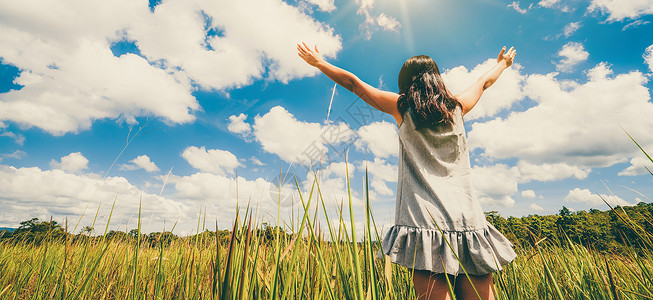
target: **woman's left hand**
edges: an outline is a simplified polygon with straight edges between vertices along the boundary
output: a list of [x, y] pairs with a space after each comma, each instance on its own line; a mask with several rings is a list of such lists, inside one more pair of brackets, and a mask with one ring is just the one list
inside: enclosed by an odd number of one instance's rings
[[303, 41], [301, 44], [297, 44], [298, 54], [298, 56], [302, 58], [302, 59], [310, 65], [316, 67], [322, 61], [323, 61], [322, 55], [320, 54], [316, 45], [314, 51], [309, 48]]

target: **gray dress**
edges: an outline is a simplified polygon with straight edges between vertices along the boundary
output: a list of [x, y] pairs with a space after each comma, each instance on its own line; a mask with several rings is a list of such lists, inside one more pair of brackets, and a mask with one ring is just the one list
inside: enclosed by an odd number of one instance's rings
[[501, 270], [502, 266], [512, 261], [516, 256], [511, 242], [486, 220], [471, 185], [470, 163], [461, 108], [456, 108], [454, 115], [454, 124], [443, 124], [433, 128], [416, 129], [410, 113], [404, 113], [402, 122], [399, 127], [400, 152], [399, 157], [397, 195], [395, 224], [389, 231], [383, 241], [383, 252], [390, 257], [391, 261], [408, 268], [456, 275], [464, 274], [461, 264], [470, 275], [483, 275]]

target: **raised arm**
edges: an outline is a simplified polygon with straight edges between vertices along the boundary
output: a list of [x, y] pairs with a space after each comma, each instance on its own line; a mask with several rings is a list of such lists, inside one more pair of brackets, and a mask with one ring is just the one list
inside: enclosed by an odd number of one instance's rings
[[477, 103], [484, 91], [488, 88], [497, 80], [504, 70], [512, 65], [517, 51], [512, 46], [506, 53], [506, 47], [504, 46], [500, 52], [497, 59], [497, 64], [484, 74], [474, 83], [463, 92], [455, 96], [462, 105], [463, 111], [463, 115], [470, 111]]
[[335, 82], [355, 94], [376, 109], [389, 114], [394, 117], [399, 125], [401, 122], [401, 116], [398, 111], [397, 106], [398, 94], [392, 92], [380, 90], [360, 80], [357, 76], [350, 72], [335, 66], [325, 61], [320, 54], [316, 45], [314, 51], [309, 48], [305, 43], [297, 44], [298, 55], [310, 65], [317, 68]]

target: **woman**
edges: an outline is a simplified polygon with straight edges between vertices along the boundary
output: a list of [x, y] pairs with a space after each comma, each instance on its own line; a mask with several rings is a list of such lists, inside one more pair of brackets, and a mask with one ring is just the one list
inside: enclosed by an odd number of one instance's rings
[[463, 92], [453, 96], [445, 86], [435, 62], [428, 56], [415, 56], [406, 61], [398, 74], [399, 94], [377, 89], [362, 81], [353, 74], [330, 64], [323, 59], [316, 46], [314, 51], [303, 43], [297, 45], [298, 55], [309, 64], [317, 68], [334, 81], [355, 94], [375, 108], [394, 117], [398, 125], [400, 147], [398, 171], [397, 199], [395, 224], [386, 235], [383, 242], [383, 252], [390, 257], [391, 261], [414, 271], [413, 281], [418, 299], [450, 299], [448, 282], [455, 287], [454, 293], [460, 299], [494, 299], [494, 287], [492, 274], [514, 259], [516, 255], [510, 242], [487, 221], [471, 187], [469, 154], [467, 149], [464, 125], [462, 117], [474, 107], [485, 90], [493, 84], [505, 69], [511, 66], [517, 51], [502, 47], [497, 59], [497, 64]]

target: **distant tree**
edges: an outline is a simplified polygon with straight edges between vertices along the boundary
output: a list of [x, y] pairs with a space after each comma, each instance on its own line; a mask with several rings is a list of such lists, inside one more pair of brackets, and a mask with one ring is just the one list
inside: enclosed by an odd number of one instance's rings
[[559, 228], [563, 232], [569, 236], [573, 239], [576, 235], [575, 221], [571, 211], [564, 205], [563, 208], [559, 212], [559, 217], [556, 222], [556, 224]]
[[11, 236], [12, 232], [6, 229], [2, 229], [4, 230], [0, 230], [0, 239], [7, 238], [9, 238]]
[[131, 237], [126, 233], [121, 231], [117, 231], [111, 230], [106, 234], [106, 238], [108, 239], [117, 240], [122, 240], [124, 241], [129, 239]]
[[33, 218], [19, 223], [21, 226], [12, 233], [11, 237], [16, 241], [20, 241], [28, 243], [40, 244], [42, 242], [47, 238], [58, 239], [64, 237], [66, 234], [62, 226], [55, 221], [41, 221], [37, 218]]
[[558, 215], [551, 216], [529, 215], [529, 216], [521, 218], [524, 225], [529, 231], [529, 237], [531, 244], [536, 243], [541, 240], [546, 239], [550, 241], [557, 241], [558, 239], [556, 232], [557, 232], [556, 220], [558, 219]]
[[[135, 240], [137, 239], [138, 235], [138, 229], [133, 229], [129, 231], [128, 236]], [[148, 235], [143, 233], [141, 233], [140, 237], [141, 243], [147, 242]]]
[[40, 223], [38, 218], [32, 218], [32, 219], [20, 222], [20, 225], [19, 230], [22, 229], [30, 229], [35, 227]]
[[485, 216], [487, 221], [493, 225], [496, 228], [501, 231], [502, 231], [508, 228], [504, 227], [507, 225], [506, 219], [501, 216], [498, 212], [499, 211], [492, 211], [488, 212], [485, 212]]
[[571, 210], [570, 210], [565, 206], [564, 205], [560, 211], [559, 210], [559, 215], [562, 217], [567, 217], [571, 215], [572, 214]]
[[179, 237], [175, 235], [171, 232], [154, 232], [149, 234], [147, 240], [150, 246], [155, 247], [157, 247], [160, 243], [165, 247], [170, 245], [173, 241], [181, 239]]
[[81, 229], [80, 234], [86, 234], [90, 236], [92, 233], [94, 229], [93, 227], [86, 225], [88, 226], [85, 226]]

